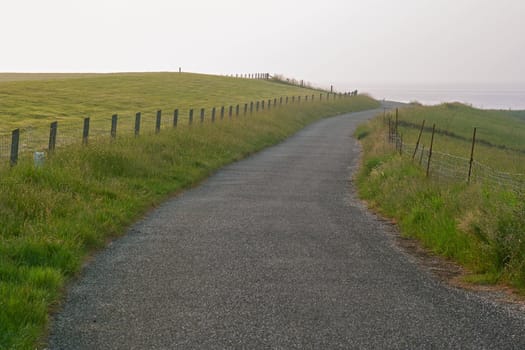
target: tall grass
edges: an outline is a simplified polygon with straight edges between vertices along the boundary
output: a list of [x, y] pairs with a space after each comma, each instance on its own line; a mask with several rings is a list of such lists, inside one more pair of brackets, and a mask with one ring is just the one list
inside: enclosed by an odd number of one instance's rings
[[[367, 124], [359, 127], [357, 133], [361, 138], [364, 149], [363, 166], [357, 178], [360, 195], [381, 213], [396, 220], [403, 234], [417, 238], [428, 248], [467, 267], [471, 273], [466, 280], [478, 283], [502, 283], [512, 285], [525, 293], [525, 192], [481, 182], [468, 185], [465, 180], [457, 181], [425, 176], [425, 170], [408, 157], [402, 157], [392, 149], [386, 140], [388, 131], [381, 115]], [[511, 172], [524, 170], [525, 120], [517, 119], [515, 112], [483, 111], [456, 104], [447, 104], [434, 107], [417, 106], [401, 110], [399, 120], [419, 124], [426, 118], [428, 126], [434, 123], [448, 132], [436, 134], [434, 150], [468, 158], [470, 151], [470, 142], [466, 141], [475, 126], [480, 127], [482, 140], [488, 141], [483, 145], [476, 145], [475, 158], [496, 169]], [[418, 132], [417, 128], [401, 124], [400, 131], [408, 142], [415, 142]], [[430, 138], [428, 134], [423, 137], [426, 143]]]
[[307, 124], [324, 117], [341, 113], [377, 107], [377, 102], [365, 96], [357, 96], [334, 101], [292, 105], [251, 116], [213, 123], [196, 124], [191, 128], [166, 130], [156, 136], [120, 137], [114, 142], [92, 143], [86, 147], [73, 146], [57, 150], [42, 168], [35, 168], [31, 162], [25, 160], [12, 169], [0, 169], [0, 285], [0, 348], [13, 349], [32, 349], [42, 341], [49, 317], [49, 311], [59, 302], [65, 283], [78, 272], [85, 257], [95, 250], [103, 247], [107, 240], [125, 233], [125, 228], [151, 207], [155, 206], [172, 194], [196, 184], [222, 166], [282, 140]]

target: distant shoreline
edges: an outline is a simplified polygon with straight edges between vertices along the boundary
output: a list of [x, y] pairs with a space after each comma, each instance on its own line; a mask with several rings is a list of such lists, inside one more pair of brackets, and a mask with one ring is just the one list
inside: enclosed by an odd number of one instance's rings
[[449, 102], [460, 102], [480, 109], [517, 110], [525, 110], [525, 88], [516, 87], [512, 88], [500, 87], [502, 88], [485, 88], [481, 87], [477, 88], [439, 87], [440, 88], [418, 87], [361, 87], [360, 91], [368, 93], [373, 97], [379, 100], [393, 100], [406, 103], [413, 102], [418, 102], [427, 105], [434, 105]]

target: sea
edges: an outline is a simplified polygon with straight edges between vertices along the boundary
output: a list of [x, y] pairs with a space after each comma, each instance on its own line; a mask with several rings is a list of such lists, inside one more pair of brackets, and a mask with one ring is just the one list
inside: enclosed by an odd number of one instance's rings
[[392, 100], [402, 102], [418, 102], [425, 105], [434, 105], [449, 102], [460, 102], [481, 109], [518, 110], [525, 110], [525, 84], [522, 86], [480, 86], [469, 87], [447, 86], [431, 87], [433, 86], [364, 86], [358, 89], [360, 92], [367, 93], [379, 100]]

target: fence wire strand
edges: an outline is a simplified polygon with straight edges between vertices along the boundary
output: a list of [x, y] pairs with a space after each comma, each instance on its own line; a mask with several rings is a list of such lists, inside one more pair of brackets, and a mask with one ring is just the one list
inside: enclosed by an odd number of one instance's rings
[[[470, 181], [476, 183], [481, 183], [503, 187], [510, 190], [521, 191], [525, 190], [525, 174], [503, 172], [474, 160], [472, 162], [471, 174], [469, 180], [470, 159], [449, 154], [433, 150], [430, 159], [429, 175], [435, 178], [449, 181], [464, 182]], [[415, 163], [420, 165], [426, 169], [429, 161], [429, 149], [420, 144], [417, 150], [415, 144], [404, 143], [400, 134], [391, 126], [391, 135], [387, 135], [387, 142], [399, 153], [404, 157], [413, 159]]]

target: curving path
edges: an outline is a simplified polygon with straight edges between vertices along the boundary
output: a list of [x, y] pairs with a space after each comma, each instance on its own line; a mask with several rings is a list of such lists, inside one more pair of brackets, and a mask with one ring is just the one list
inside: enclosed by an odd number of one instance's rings
[[115, 241], [86, 267], [80, 280], [71, 287], [62, 311], [55, 316], [49, 339], [49, 349], [260, 349], [342, 349], [357, 348], [380, 349], [394, 348], [405, 349], [525, 349], [525, 322], [521, 315], [512, 313], [473, 294], [445, 286], [417, 266], [397, 249], [381, 223], [366, 211], [352, 193], [351, 176], [357, 164], [359, 146], [351, 136], [356, 125], [383, 109], [325, 119], [308, 127], [283, 143], [222, 169], [200, 186], [169, 201], [130, 228], [126, 236]]

